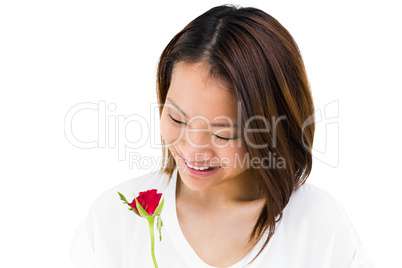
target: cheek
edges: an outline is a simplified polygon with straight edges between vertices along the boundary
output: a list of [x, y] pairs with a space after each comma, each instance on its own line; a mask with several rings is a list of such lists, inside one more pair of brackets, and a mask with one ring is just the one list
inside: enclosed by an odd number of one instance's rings
[[243, 146], [237, 146], [233, 147], [228, 147], [224, 149], [219, 152], [221, 158], [225, 158], [225, 166], [230, 167], [230, 169], [237, 169], [242, 170], [246, 168], [246, 167], [247, 166], [242, 164], [246, 156], [247, 151], [246, 150]]
[[168, 147], [175, 146], [180, 140], [182, 134], [182, 128], [173, 124], [168, 117], [168, 115], [164, 110], [161, 117], [160, 124], [160, 129], [161, 135], [167, 146]]

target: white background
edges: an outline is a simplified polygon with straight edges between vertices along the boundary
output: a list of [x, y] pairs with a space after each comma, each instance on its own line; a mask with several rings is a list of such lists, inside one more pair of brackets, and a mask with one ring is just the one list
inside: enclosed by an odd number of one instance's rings
[[[149, 172], [154, 169], [130, 168], [128, 160], [118, 159], [118, 149], [106, 143], [105, 148], [83, 149], [75, 146], [65, 137], [65, 116], [73, 106], [82, 103], [113, 103], [117, 109], [107, 113], [111, 120], [137, 114], [149, 119], [150, 104], [156, 102], [155, 85], [155, 73], [159, 55], [172, 37], [194, 18], [214, 6], [230, 2], [222, 1], [93, 1], [81, 0], [77, 1], [1, 1], [0, 8], [0, 173], [1, 182], [0, 193], [1, 215], [0, 242], [1, 248], [0, 267], [70, 267], [69, 247], [75, 228], [84, 217], [93, 201], [104, 191], [124, 181]], [[402, 238], [400, 154], [401, 149], [401, 102], [401, 21], [397, 1], [335, 1], [331, 4], [317, 1], [234, 1], [230, 3], [260, 8], [278, 19], [291, 33], [300, 47], [306, 66], [317, 111], [334, 102], [339, 105], [331, 124], [317, 122], [313, 170], [308, 181], [319, 186], [333, 195], [343, 204], [364, 245], [377, 267], [402, 267], [400, 242]], [[72, 127], [76, 138], [85, 141], [96, 140], [98, 135], [98, 111], [76, 113]], [[124, 139], [139, 140], [139, 125], [127, 123], [127, 128], [118, 130]], [[149, 141], [142, 148], [126, 150], [138, 153], [143, 157], [160, 157], [160, 149], [151, 149]], [[106, 130], [113, 132], [113, 124], [107, 125]]]

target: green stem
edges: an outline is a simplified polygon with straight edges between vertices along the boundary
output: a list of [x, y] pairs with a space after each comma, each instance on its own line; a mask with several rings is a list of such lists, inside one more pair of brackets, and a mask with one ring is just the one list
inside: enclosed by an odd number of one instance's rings
[[149, 228], [151, 239], [151, 250], [153, 261], [155, 268], [159, 268], [158, 267], [155, 256], [154, 245], [154, 225], [155, 217], [151, 217], [147, 218], [149, 224]]

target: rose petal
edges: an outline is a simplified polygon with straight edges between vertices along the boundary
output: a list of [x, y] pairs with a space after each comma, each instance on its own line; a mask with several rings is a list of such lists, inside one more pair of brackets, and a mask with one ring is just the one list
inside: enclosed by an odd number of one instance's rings
[[134, 208], [137, 213], [140, 214], [137, 208], [136, 204], [135, 199], [137, 199], [139, 203], [143, 208], [149, 215], [153, 215], [160, 202], [161, 197], [163, 193], [157, 193], [157, 189], [151, 189], [153, 190], [144, 191], [139, 193], [139, 196], [134, 199], [129, 205]]

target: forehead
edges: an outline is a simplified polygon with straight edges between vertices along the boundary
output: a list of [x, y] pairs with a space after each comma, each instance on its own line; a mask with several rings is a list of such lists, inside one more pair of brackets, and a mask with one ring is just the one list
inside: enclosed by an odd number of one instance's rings
[[171, 100], [177, 105], [189, 116], [195, 116], [202, 115], [212, 120], [215, 116], [227, 116], [236, 121], [237, 109], [237, 102], [233, 92], [220, 81], [214, 78], [209, 75], [209, 66], [205, 63], [190, 63], [180, 62], [175, 64], [172, 73], [171, 82], [167, 96], [169, 98], [167, 101]]

